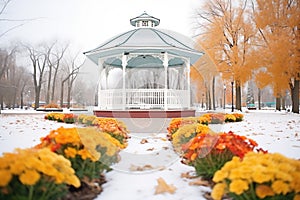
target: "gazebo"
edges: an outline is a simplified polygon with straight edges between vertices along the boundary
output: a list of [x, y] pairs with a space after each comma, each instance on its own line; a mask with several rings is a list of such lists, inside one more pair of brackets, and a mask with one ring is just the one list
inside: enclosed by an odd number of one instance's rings
[[190, 66], [194, 64], [204, 53], [194, 49], [194, 42], [189, 38], [173, 31], [159, 29], [155, 28], [159, 25], [160, 20], [144, 12], [143, 14], [130, 20], [130, 24], [136, 28], [129, 31], [118, 35], [110, 39], [94, 49], [83, 53], [100, 68], [100, 74], [98, 88], [98, 105], [94, 110], [94, 114], [101, 117], [171, 117], [194, 116], [196, 111], [191, 108], [191, 97]]

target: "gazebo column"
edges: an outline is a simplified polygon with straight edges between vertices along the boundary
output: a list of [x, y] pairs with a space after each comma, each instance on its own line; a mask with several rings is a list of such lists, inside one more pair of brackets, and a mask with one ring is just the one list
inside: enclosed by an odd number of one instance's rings
[[168, 84], [168, 54], [166, 51], [164, 54], [163, 67], [164, 65], [164, 78], [165, 76], [164, 81], [164, 110], [167, 110], [168, 108], [167, 100]]
[[126, 108], [126, 88], [125, 86], [126, 82], [125, 78], [126, 74], [127, 58], [127, 55], [124, 53], [122, 57], [122, 109], [125, 110]]
[[102, 88], [101, 87], [101, 77], [103, 69], [102, 59], [99, 58], [98, 60], [99, 74], [98, 89], [98, 106], [96, 106], [100, 109], [102, 108], [100, 107], [104, 105], [102, 105], [101, 92]]
[[190, 58], [186, 59], [187, 71], [187, 75], [186, 73], [187, 79], [187, 107], [190, 108], [191, 106], [191, 91], [190, 76], [190, 59], [188, 59]]

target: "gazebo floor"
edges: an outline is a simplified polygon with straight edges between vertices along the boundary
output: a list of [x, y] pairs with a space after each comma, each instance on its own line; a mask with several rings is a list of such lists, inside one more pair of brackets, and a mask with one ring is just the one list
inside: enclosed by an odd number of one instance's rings
[[170, 118], [189, 117], [194, 117], [195, 115], [195, 110], [191, 109], [188, 109], [184, 110], [93, 110], [94, 114], [98, 117], [103, 117], [122, 118]]

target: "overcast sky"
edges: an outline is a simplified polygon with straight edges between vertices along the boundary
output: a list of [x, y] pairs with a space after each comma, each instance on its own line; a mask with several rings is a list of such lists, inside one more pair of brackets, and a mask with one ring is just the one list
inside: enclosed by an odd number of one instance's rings
[[[20, 40], [26, 42], [39, 42], [57, 39], [62, 40], [69, 41], [85, 51], [95, 48], [103, 42], [116, 35], [132, 29], [129, 20], [141, 14], [145, 11], [150, 15], [160, 19], [161, 22], [158, 28], [169, 29], [188, 36], [193, 36], [193, 20], [196, 10], [201, 2], [201, 0], [12, 0], [12, 1], [0, 18], [6, 18], [15, 20], [22, 19], [35, 19], [27, 22], [22, 26], [17, 28], [0, 38], [0, 45], [2, 46], [6, 44], [10, 41]], [[22, 22], [10, 22], [0, 21], [0, 35], [14, 25], [20, 24]]]

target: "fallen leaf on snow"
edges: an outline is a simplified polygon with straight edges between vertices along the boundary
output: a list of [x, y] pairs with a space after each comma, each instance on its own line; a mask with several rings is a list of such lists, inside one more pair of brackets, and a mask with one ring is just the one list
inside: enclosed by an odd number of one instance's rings
[[154, 147], [150, 148], [148, 148], [147, 151], [153, 151], [154, 149]]
[[159, 194], [168, 192], [169, 193], [174, 194], [177, 188], [174, 186], [172, 185], [174, 184], [167, 184], [163, 178], [158, 178], [157, 181], [158, 185], [156, 187], [155, 194]]
[[191, 175], [190, 172], [185, 172], [187, 173], [181, 173], [181, 178], [183, 178], [192, 179], [197, 177], [197, 175]]
[[139, 142], [142, 144], [148, 143], [148, 140], [147, 139], [143, 139]]

